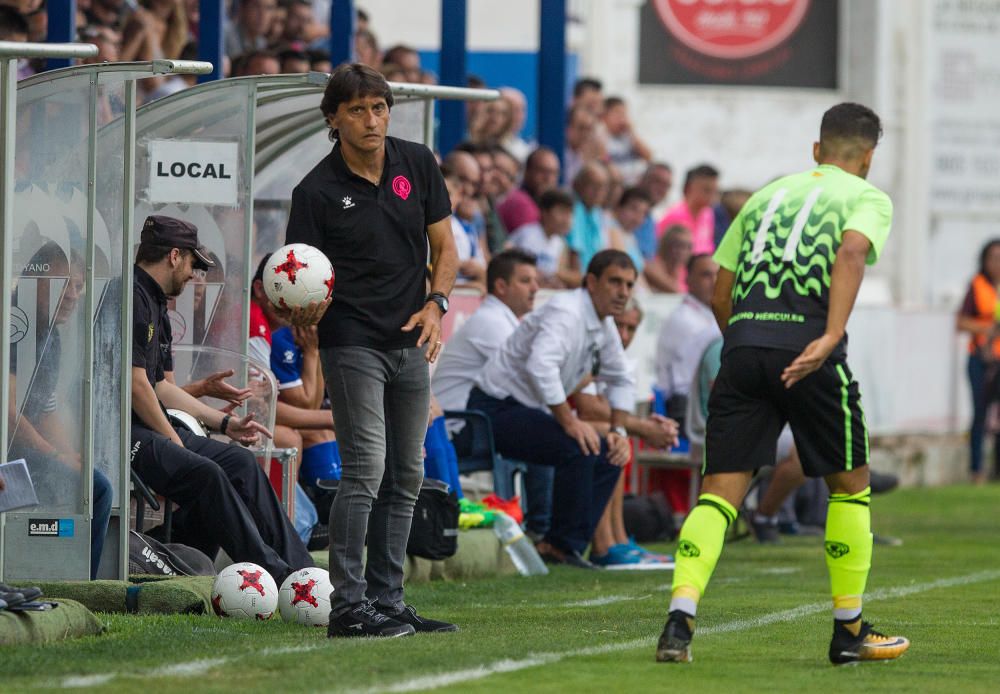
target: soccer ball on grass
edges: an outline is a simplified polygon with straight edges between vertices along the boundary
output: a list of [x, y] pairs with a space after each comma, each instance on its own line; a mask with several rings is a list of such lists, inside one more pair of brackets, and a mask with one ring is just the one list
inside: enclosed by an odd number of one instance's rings
[[276, 583], [270, 574], [260, 566], [249, 562], [242, 562], [228, 566], [217, 575], [213, 585], [211, 601], [214, 612], [219, 616], [240, 619], [268, 620], [276, 610], [278, 602], [278, 592]]
[[333, 591], [328, 572], [322, 568], [311, 567], [294, 572], [287, 577], [280, 588], [278, 602], [280, 615], [286, 621], [312, 626], [325, 626], [329, 623], [330, 603], [330, 596]]

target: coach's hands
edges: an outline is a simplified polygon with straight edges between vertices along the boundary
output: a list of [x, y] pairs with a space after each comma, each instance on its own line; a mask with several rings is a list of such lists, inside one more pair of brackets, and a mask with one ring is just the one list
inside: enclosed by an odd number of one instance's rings
[[238, 443], [245, 446], [249, 446], [259, 442], [261, 435], [271, 440], [274, 436], [267, 428], [254, 420], [255, 414], [251, 413], [241, 418], [232, 417], [227, 424], [225, 433], [229, 438]]
[[440, 308], [434, 301], [427, 301], [419, 312], [413, 314], [401, 329], [404, 332], [409, 332], [419, 325], [422, 329], [416, 344], [418, 348], [427, 342], [429, 346], [425, 353], [425, 358], [428, 363], [434, 363], [442, 348], [441, 335], [441, 325], [442, 313]]
[[232, 368], [224, 371], [214, 373], [203, 379], [189, 383], [184, 389], [196, 398], [209, 397], [225, 401], [232, 406], [237, 406], [252, 396], [251, 388], [238, 388], [224, 381], [228, 378], [233, 377], [235, 372]]
[[320, 302], [312, 301], [308, 306], [304, 307], [283, 308], [276, 305], [272, 306], [279, 317], [294, 327], [305, 327], [314, 326], [318, 324], [332, 302], [332, 297]]
[[631, 449], [628, 438], [620, 435], [614, 432], [609, 432], [606, 439], [608, 444], [608, 462], [613, 465], [619, 467], [626, 465], [630, 457]]
[[600, 436], [594, 427], [590, 424], [578, 419], [574, 416], [565, 423], [563, 425], [565, 433], [577, 442], [582, 452], [587, 455], [596, 455], [600, 454], [601, 446]]
[[654, 448], [664, 449], [676, 446], [678, 442], [679, 427], [675, 420], [654, 413], [642, 421], [641, 437], [645, 443]]
[[824, 335], [808, 344], [801, 354], [786, 367], [782, 374], [781, 379], [786, 388], [790, 388], [798, 382], [821, 367], [842, 338], [828, 334]]

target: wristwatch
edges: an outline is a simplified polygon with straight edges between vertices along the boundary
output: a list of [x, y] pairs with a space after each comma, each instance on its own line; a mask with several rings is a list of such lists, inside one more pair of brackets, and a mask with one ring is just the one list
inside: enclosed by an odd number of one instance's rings
[[440, 292], [433, 292], [428, 294], [424, 303], [433, 302], [440, 308], [442, 315], [447, 313], [449, 306], [448, 296]]
[[611, 432], [616, 434], [624, 438], [628, 438], [627, 430], [622, 426], [615, 426], [617, 427], [612, 427]]

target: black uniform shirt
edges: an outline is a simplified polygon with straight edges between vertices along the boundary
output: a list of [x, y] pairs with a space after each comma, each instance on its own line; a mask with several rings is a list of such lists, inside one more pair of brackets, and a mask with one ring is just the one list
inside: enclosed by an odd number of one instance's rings
[[427, 255], [427, 226], [449, 217], [451, 207], [447, 189], [433, 154], [422, 144], [386, 137], [384, 170], [378, 186], [350, 171], [343, 158], [339, 144], [314, 169], [307, 174], [294, 190], [285, 243], [306, 243], [324, 251], [336, 271], [333, 302], [319, 325], [319, 346], [361, 346], [382, 350], [413, 348], [421, 330], [404, 333], [399, 329], [424, 305]]
[[[167, 313], [167, 297], [156, 281], [145, 271], [136, 265], [134, 269], [133, 328], [132, 366], [144, 369], [150, 384], [155, 388], [156, 384], [164, 379], [164, 372], [173, 370], [171, 347], [172, 340], [170, 323]], [[138, 418], [133, 409], [133, 424], [146, 425]]]

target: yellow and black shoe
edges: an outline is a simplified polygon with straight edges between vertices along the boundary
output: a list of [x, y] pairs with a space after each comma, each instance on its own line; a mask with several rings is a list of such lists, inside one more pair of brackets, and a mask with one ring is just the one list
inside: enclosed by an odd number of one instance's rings
[[836, 665], [865, 661], [894, 659], [900, 656], [908, 649], [910, 642], [907, 638], [900, 636], [887, 636], [874, 630], [871, 623], [863, 622], [859, 616], [856, 620], [849, 622], [835, 620], [834, 631], [830, 647], [829, 656], [831, 662]]
[[693, 636], [694, 626], [694, 618], [686, 613], [679, 610], [670, 611], [666, 624], [657, 644], [656, 662], [673, 662], [686, 663], [692, 661], [690, 645]]

